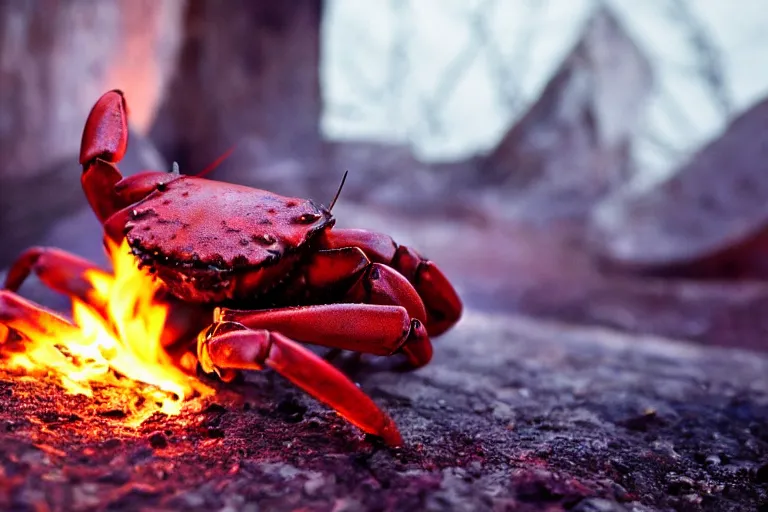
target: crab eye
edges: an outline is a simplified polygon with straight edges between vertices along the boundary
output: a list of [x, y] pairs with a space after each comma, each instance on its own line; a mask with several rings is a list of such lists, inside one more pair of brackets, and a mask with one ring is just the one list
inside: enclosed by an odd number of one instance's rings
[[296, 222], [302, 224], [310, 224], [316, 221], [321, 218], [321, 215], [317, 213], [306, 213], [299, 216], [296, 220]]

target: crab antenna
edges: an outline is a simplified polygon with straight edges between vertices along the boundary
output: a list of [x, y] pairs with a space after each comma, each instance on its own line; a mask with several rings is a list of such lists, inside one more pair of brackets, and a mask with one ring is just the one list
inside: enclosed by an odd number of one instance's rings
[[348, 173], [348, 169], [344, 174], [341, 181], [340, 185], [331, 203], [329, 209], [329, 213], [333, 208], [337, 201], [339, 197], [346, 180]]
[[204, 176], [208, 174], [214, 170], [225, 160], [230, 156], [235, 149], [237, 145], [233, 145], [223, 154], [219, 157], [213, 162], [204, 169], [195, 175], [195, 176], [199, 178]]

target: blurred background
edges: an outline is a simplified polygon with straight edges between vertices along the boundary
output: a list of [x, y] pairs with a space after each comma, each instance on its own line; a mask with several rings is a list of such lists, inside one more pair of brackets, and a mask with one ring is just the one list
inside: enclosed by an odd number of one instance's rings
[[[130, 149], [121, 167], [125, 175], [144, 169], [168, 169], [175, 160], [188, 175], [200, 171], [232, 147], [234, 151], [209, 177], [329, 203], [345, 170], [351, 172], [335, 211], [339, 226], [382, 230], [434, 259], [455, 282], [468, 307], [684, 339], [709, 344], [768, 350], [768, 65], [768, 19], [759, 0], [727, 4], [719, 0], [389, 0], [368, 3], [355, 0], [0, 0], [0, 270], [30, 245], [53, 245], [104, 263], [101, 230], [80, 188], [77, 156], [86, 115], [99, 96], [113, 87], [125, 91], [131, 114]], [[57, 308], [67, 304], [32, 282], [23, 294]]]

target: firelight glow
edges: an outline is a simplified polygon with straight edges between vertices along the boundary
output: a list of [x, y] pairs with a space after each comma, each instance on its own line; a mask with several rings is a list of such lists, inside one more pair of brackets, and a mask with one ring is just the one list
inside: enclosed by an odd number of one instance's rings
[[73, 298], [72, 319], [77, 329], [67, 333], [57, 333], [54, 329], [52, 335], [28, 340], [24, 345], [24, 351], [11, 355], [8, 366], [24, 369], [30, 373], [44, 371], [54, 374], [69, 393], [93, 396], [92, 385], [98, 383], [132, 389], [146, 400], [140, 411], [130, 411], [127, 422], [136, 426], [157, 411], [173, 416], [180, 412], [185, 401], [197, 392], [201, 396], [211, 395], [212, 390], [184, 372], [175, 365], [160, 343], [168, 311], [168, 305], [155, 298], [159, 285], [148, 273], [140, 269], [126, 242], [120, 248], [108, 241], [108, 251], [111, 257], [114, 274], [98, 271], [89, 271], [85, 276], [94, 289], [87, 303]]

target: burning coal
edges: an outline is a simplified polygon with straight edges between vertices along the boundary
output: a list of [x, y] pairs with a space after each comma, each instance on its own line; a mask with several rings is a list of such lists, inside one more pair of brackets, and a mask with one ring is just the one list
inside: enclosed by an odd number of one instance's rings
[[[54, 314], [39, 314], [33, 321], [38, 323], [34, 329], [25, 329], [24, 339], [20, 344], [7, 345], [5, 357], [0, 364], [12, 370], [25, 372], [29, 379], [44, 373], [54, 377], [68, 393], [93, 396], [93, 385], [108, 385], [126, 388], [144, 399], [128, 413], [128, 423], [137, 425], [156, 412], [172, 415], [178, 414], [187, 400], [193, 396], [210, 395], [213, 391], [177, 366], [163, 347], [161, 341], [170, 306], [157, 297], [158, 283], [145, 271], [140, 269], [126, 242], [120, 248], [108, 241], [108, 250], [113, 266], [112, 274], [97, 269], [87, 270], [83, 278], [92, 286], [86, 301], [72, 297], [71, 321]], [[0, 340], [9, 336], [5, 328], [0, 334]]]

